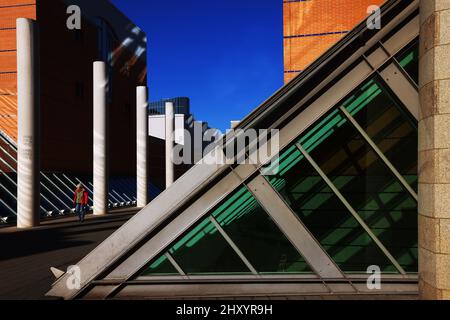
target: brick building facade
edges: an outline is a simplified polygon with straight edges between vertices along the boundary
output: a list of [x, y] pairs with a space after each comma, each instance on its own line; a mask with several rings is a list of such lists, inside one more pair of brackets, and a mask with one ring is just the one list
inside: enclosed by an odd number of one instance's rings
[[381, 5], [385, 0], [311, 0], [307, 1], [303, 0], [283, 0], [284, 24], [284, 75], [285, 83], [287, 83], [302, 71], [328, 49], [342, 38], [368, 15], [368, 7], [372, 5]]
[[[40, 43], [41, 131], [41, 163], [43, 171], [88, 173], [92, 172], [92, 116], [92, 63], [97, 60], [105, 60], [111, 68], [109, 91], [110, 125], [111, 129], [110, 164], [111, 173], [117, 175], [134, 175], [135, 167], [135, 88], [139, 85], [146, 85], [146, 35], [107, 0], [88, 1], [84, 0], [67, 1], [63, 0], [0, 0], [0, 129], [13, 140], [17, 140], [17, 120], [16, 19], [20, 17], [35, 19], [39, 23]], [[82, 30], [69, 30], [66, 26], [68, 5], [79, 5], [82, 13]]]

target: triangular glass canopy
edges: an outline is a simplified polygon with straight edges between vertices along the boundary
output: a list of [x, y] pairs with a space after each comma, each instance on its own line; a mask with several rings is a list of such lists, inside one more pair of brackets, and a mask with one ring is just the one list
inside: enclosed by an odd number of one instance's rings
[[69, 299], [86, 297], [121, 298], [259, 296], [291, 294], [367, 293], [366, 280], [374, 268], [382, 271], [387, 290], [411, 290], [411, 285], [417, 285], [417, 122], [419, 102], [417, 88], [418, 5], [416, 1], [388, 1], [382, 8], [382, 30], [370, 30], [362, 23], [302, 73], [241, 121], [240, 128], [245, 129], [279, 128], [279, 160], [263, 166], [239, 164], [196, 165], [169, 188], [79, 263], [83, 278], [80, 290], [71, 291], [66, 288], [67, 274], [57, 281], [49, 294]]

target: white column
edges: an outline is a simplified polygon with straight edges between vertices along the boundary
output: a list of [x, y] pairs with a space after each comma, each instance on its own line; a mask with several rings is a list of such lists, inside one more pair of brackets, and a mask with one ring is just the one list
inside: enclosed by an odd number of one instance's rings
[[103, 215], [108, 213], [108, 167], [107, 163], [108, 129], [107, 96], [107, 89], [108, 81], [106, 65], [104, 62], [98, 61], [93, 64], [93, 113], [94, 111], [93, 138], [94, 155], [93, 162], [93, 193], [94, 215]]
[[148, 104], [147, 87], [143, 86], [138, 86], [136, 94], [136, 128], [137, 150], [137, 208], [145, 207], [148, 203], [148, 182], [147, 163], [148, 119]]
[[174, 133], [175, 119], [174, 106], [172, 102], [166, 102], [165, 105], [165, 151], [166, 180], [166, 188], [168, 188], [173, 184], [174, 180], [174, 164], [172, 160], [172, 156], [174, 144]]
[[17, 228], [28, 228], [38, 226], [40, 222], [39, 203], [40, 196], [39, 165], [39, 88], [38, 61], [39, 61], [37, 49], [37, 23], [33, 20], [22, 18], [16, 20], [17, 44], [17, 77], [18, 99], [18, 121], [17, 184]]

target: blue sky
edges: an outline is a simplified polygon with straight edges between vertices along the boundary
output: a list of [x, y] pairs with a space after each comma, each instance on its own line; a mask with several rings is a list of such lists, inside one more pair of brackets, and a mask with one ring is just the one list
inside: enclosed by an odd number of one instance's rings
[[229, 121], [241, 119], [283, 85], [282, 0], [112, 0], [112, 2], [146, 32], [148, 39], [149, 91], [151, 101], [178, 96], [187, 96], [191, 98], [191, 110], [197, 119], [209, 122], [210, 126], [223, 130], [229, 127]]

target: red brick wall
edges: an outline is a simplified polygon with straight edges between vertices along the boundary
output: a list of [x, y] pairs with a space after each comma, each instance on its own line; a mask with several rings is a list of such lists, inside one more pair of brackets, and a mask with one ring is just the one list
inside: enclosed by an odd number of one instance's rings
[[[66, 4], [60, 0], [36, 0], [0, 0], [0, 129], [16, 141], [17, 137], [16, 32], [15, 27], [17, 17], [23, 17], [38, 20], [40, 30], [41, 104], [41, 159], [42, 169], [46, 171], [66, 171], [84, 173], [92, 173], [92, 63], [98, 59], [97, 29], [95, 25], [83, 18], [81, 37], [66, 28]], [[110, 169], [112, 174], [121, 175], [135, 174], [135, 86], [146, 85], [146, 59], [136, 59], [135, 54], [115, 43], [112, 103], [110, 109], [111, 144], [110, 149]], [[115, 21], [107, 21], [113, 26]]]
[[351, 30], [359, 23], [368, 16], [367, 10], [370, 5], [381, 5], [385, 0], [328, 0], [288, 1], [283, 1], [284, 23], [284, 43], [285, 83], [288, 82], [302, 71], [339, 40], [345, 36], [346, 32]]
[[16, 19], [20, 17], [36, 19], [36, 0], [0, 0], [0, 129], [16, 141], [17, 135], [17, 104], [16, 51]]

